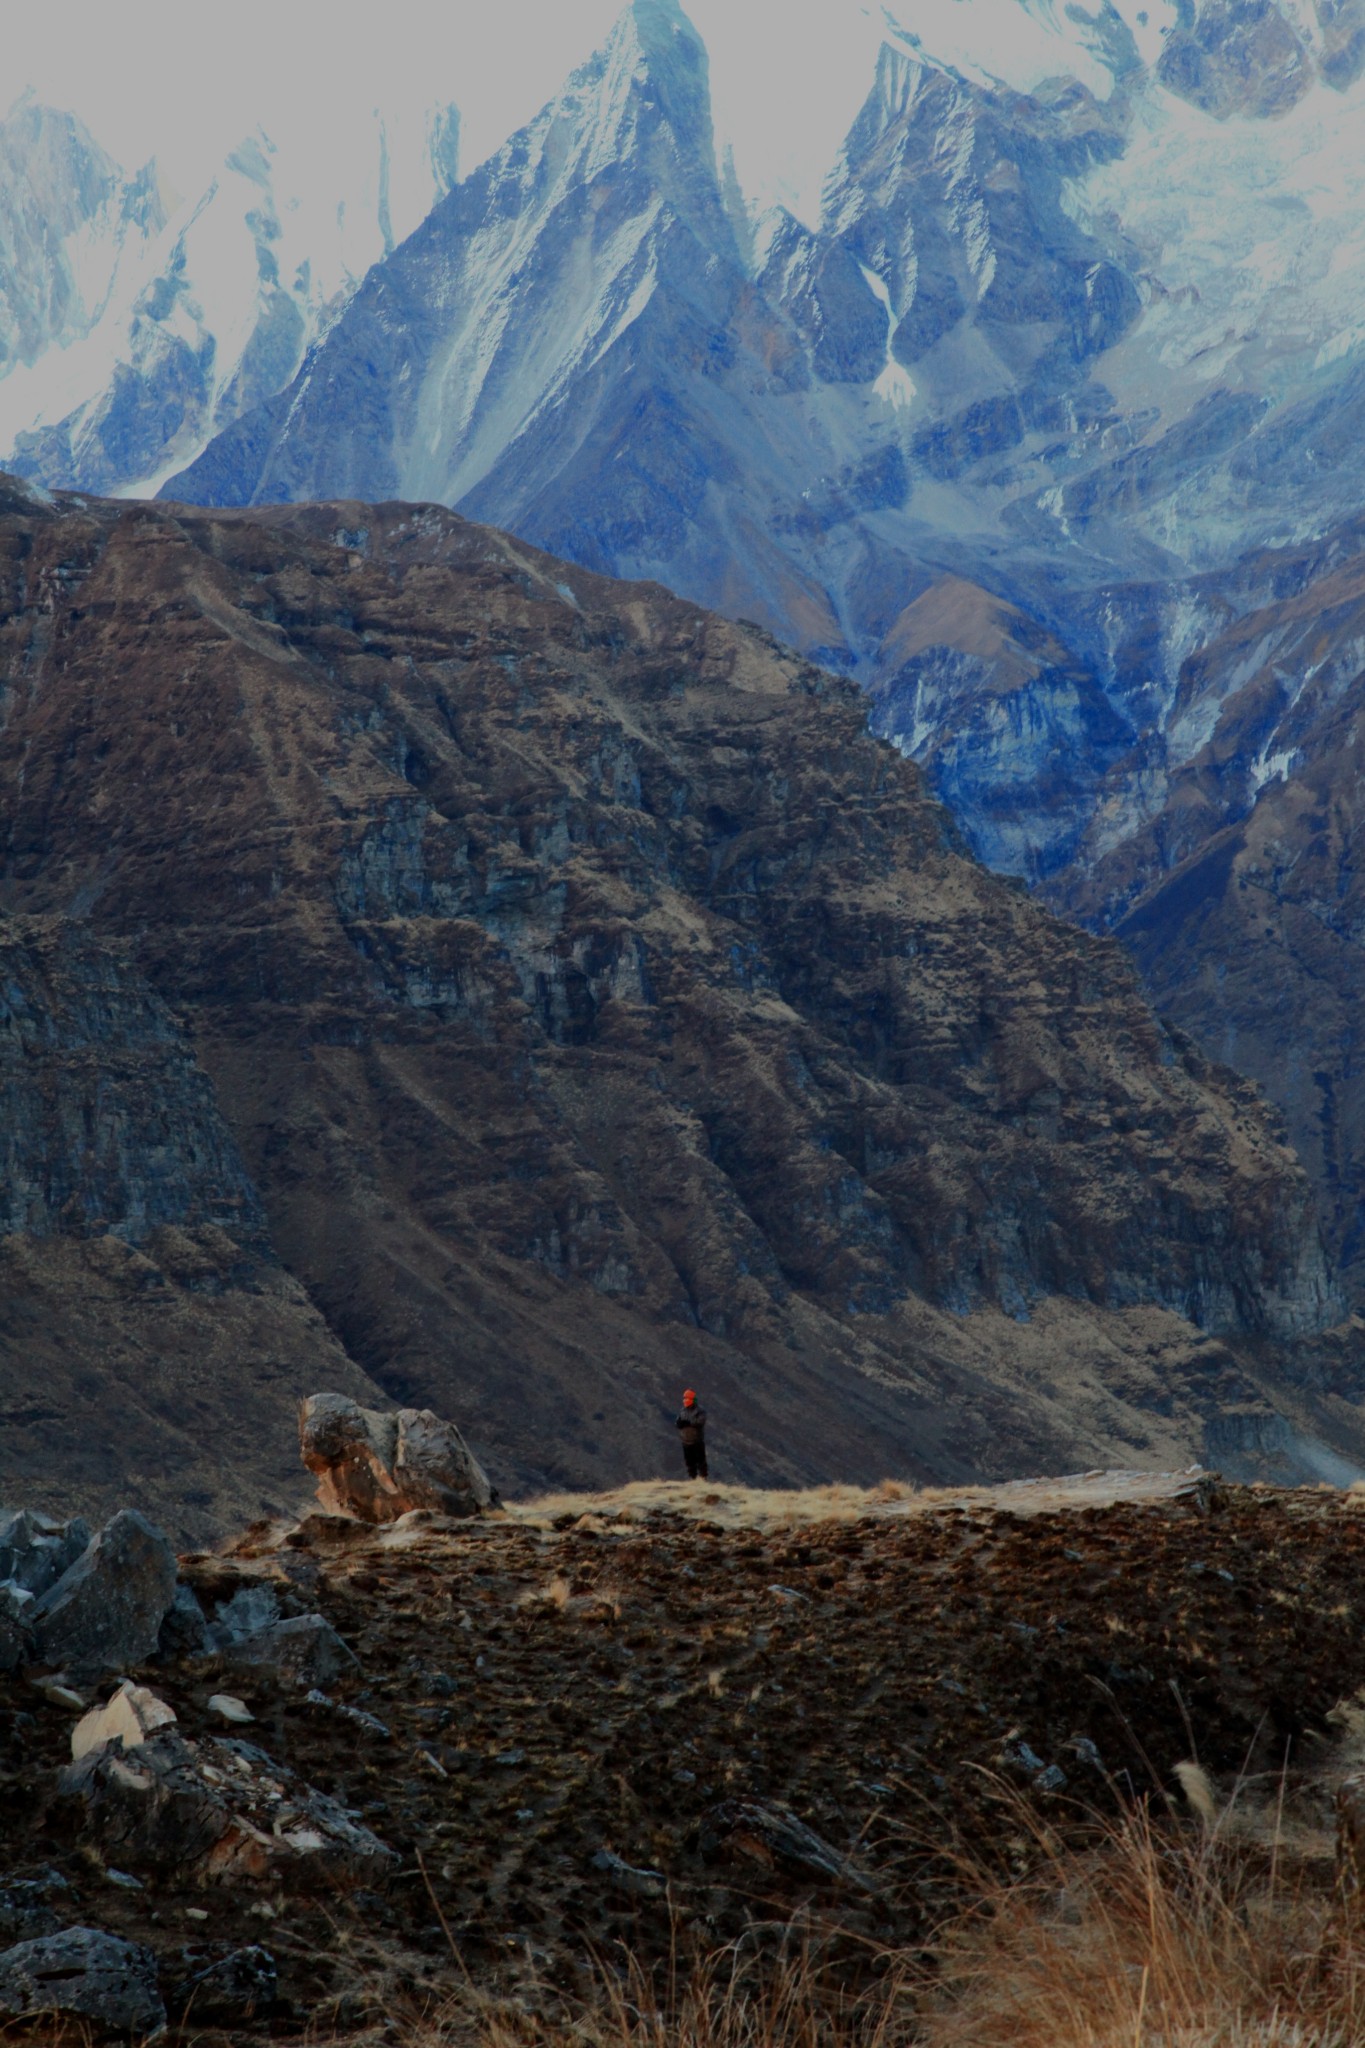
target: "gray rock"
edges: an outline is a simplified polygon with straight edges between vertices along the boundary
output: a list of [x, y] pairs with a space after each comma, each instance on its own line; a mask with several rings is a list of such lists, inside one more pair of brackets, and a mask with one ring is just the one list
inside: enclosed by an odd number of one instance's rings
[[52, 1903], [54, 1899], [70, 1893], [70, 1884], [57, 1872], [50, 1869], [33, 1878], [12, 1880], [0, 1887], [0, 1940], [11, 1943], [57, 1932], [60, 1923]]
[[593, 1869], [606, 1876], [614, 1888], [635, 1896], [658, 1899], [665, 1894], [667, 1880], [662, 1872], [630, 1865], [610, 1849], [602, 1848], [591, 1859]]
[[96, 1929], [78, 1927], [24, 1942], [0, 1954], [0, 2012], [19, 2017], [51, 2012], [76, 2014], [112, 2030], [143, 2035], [155, 2032], [165, 2024], [166, 2012], [157, 1984], [156, 1959], [150, 1950]]
[[279, 1600], [274, 1588], [266, 1584], [243, 1586], [227, 1601], [218, 1604], [209, 1634], [212, 1645], [218, 1648], [240, 1641], [273, 1624], [281, 1618]]
[[0, 1671], [15, 1671], [28, 1661], [31, 1654], [30, 1620], [34, 1603], [32, 1594], [10, 1580], [0, 1584]]
[[297, 1887], [345, 1885], [374, 1879], [388, 1866], [393, 1852], [336, 1801], [307, 1784], [254, 1744], [226, 1737], [191, 1742], [172, 1727], [162, 1727], [128, 1753], [113, 1744], [91, 1752], [60, 1774], [58, 1797], [80, 1809], [80, 1833], [109, 1860], [156, 1873], [161, 1880], [244, 1882], [275, 1880]]
[[404, 1409], [398, 1413], [397, 1451], [394, 1475], [400, 1494], [407, 1499], [411, 1508], [428, 1508], [441, 1513], [459, 1516], [473, 1514], [495, 1503], [492, 1487], [454, 1424], [439, 1420], [431, 1411]]
[[158, 1655], [165, 1659], [201, 1655], [211, 1648], [208, 1624], [200, 1602], [191, 1587], [181, 1582], [175, 1586], [173, 1602], [162, 1623], [158, 1643]]
[[417, 1508], [458, 1516], [474, 1514], [494, 1503], [493, 1489], [453, 1423], [443, 1422], [431, 1412], [406, 1409], [388, 1415], [364, 1408], [347, 1397], [325, 1393], [308, 1397], [300, 1411], [300, 1443], [303, 1462], [318, 1478], [317, 1498], [326, 1511], [350, 1514], [371, 1522], [390, 1521]]
[[268, 1672], [286, 1683], [321, 1687], [361, 1668], [358, 1660], [326, 1618], [316, 1614], [280, 1620], [229, 1643], [220, 1651], [223, 1661], [230, 1669]]
[[706, 1813], [700, 1833], [700, 1849], [705, 1857], [741, 1858], [805, 1881], [841, 1883], [866, 1892], [877, 1890], [869, 1876], [783, 1805], [755, 1800], [736, 1799], [723, 1802]]
[[264, 1947], [252, 1945], [223, 1956], [187, 1980], [175, 2002], [177, 2015], [202, 2025], [232, 2025], [268, 2015], [277, 1993], [277, 1967], [273, 1955]]
[[315, 1688], [308, 1691], [305, 1704], [345, 1720], [361, 1731], [383, 1741], [391, 1740], [391, 1731], [385, 1723], [363, 1710], [333, 1699], [319, 1689]]
[[24, 1510], [0, 1515], [0, 1581], [9, 1581], [35, 1597], [46, 1593], [89, 1546], [91, 1531], [82, 1517], [62, 1523], [35, 1512]]
[[118, 1512], [63, 1575], [38, 1601], [33, 1616], [34, 1653], [39, 1661], [65, 1667], [72, 1675], [96, 1677], [105, 1672], [142, 1662], [156, 1653], [163, 1622], [175, 1602], [177, 1559], [166, 1537], [134, 1509]]

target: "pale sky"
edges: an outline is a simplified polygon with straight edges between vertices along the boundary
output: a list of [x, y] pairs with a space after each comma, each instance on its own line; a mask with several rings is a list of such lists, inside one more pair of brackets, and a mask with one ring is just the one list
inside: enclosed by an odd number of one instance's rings
[[[450, 101], [461, 109], [463, 176], [536, 112], [609, 31], [623, 0], [352, 0], [102, 0], [40, 0], [37, 5], [7, 7], [0, 49], [0, 114], [28, 87], [44, 101], [77, 112], [105, 148], [129, 170], [156, 154], [170, 183], [187, 194], [203, 187], [226, 152], [259, 124], [280, 144], [316, 146], [320, 161], [346, 148], [347, 127], [379, 106], [392, 122]], [[732, 145], [744, 188], [762, 202], [779, 197], [813, 221], [822, 180], [872, 83], [877, 49], [891, 17], [947, 61], [1028, 84], [1070, 70], [1104, 93], [1112, 81], [1085, 49], [1085, 13], [1045, 0], [683, 0], [709, 50], [718, 140]], [[1120, 11], [1154, 37], [1153, 19], [1170, 13], [1171, 0], [1117, 0]]]
[[[173, 184], [189, 191], [257, 122], [273, 134], [317, 130], [324, 145], [351, 119], [379, 105], [399, 117], [442, 100], [458, 104], [462, 123], [461, 169], [465, 174], [541, 107], [608, 32], [622, 0], [387, 0], [233, 0], [43, 0], [39, 6], [8, 10], [0, 52], [0, 112], [29, 87], [44, 101], [77, 112], [106, 149], [129, 169], [156, 155]], [[683, 0], [711, 52], [718, 127], [763, 183], [819, 182], [871, 83], [882, 8], [859, 0]]]

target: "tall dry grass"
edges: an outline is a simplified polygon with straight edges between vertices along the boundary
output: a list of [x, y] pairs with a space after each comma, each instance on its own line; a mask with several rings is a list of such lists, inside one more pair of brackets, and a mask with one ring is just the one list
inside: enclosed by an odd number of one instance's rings
[[1218, 1824], [1177, 1823], [1137, 1805], [1115, 1821], [1095, 1821], [1087, 1847], [1064, 1846], [1020, 1803], [1016, 1824], [1033, 1830], [1031, 1874], [1011, 1883], [981, 1866], [963, 1868], [967, 1903], [926, 1954], [888, 1948], [836, 1968], [796, 1939], [763, 1956], [745, 1942], [654, 1974], [638, 1963], [599, 1963], [576, 1994], [528, 1983], [513, 1997], [488, 1995], [468, 1981], [449, 2003], [402, 2028], [402, 2048], [1360, 2048], [1365, 2042], [1365, 1922], [1343, 1918], [1327, 1865], [1300, 1862], [1289, 1871], [1274, 1845], [1237, 1838]]
[[1330, 1864], [1300, 1862], [1288, 1869], [1272, 1835], [1269, 1846], [1208, 1820], [1175, 1826], [1143, 1804], [1097, 1826], [1089, 1848], [1064, 1848], [1034, 1823], [1034, 1865], [1027, 1879], [1007, 1885], [984, 1875], [967, 1910], [938, 1940], [932, 1987], [920, 2013], [924, 2048], [1359, 2048], [1365, 2041], [1365, 1925], [1344, 1919], [1333, 1890]]

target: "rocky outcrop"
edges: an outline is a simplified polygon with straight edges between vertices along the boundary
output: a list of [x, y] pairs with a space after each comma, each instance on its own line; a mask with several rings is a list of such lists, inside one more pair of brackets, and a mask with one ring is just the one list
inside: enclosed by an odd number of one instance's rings
[[[71, 1732], [71, 1765], [61, 1774], [60, 1795], [80, 1808], [84, 1833], [102, 1848], [136, 1864], [205, 1881], [238, 1882], [272, 1876], [336, 1885], [381, 1868], [392, 1853], [332, 1800], [292, 1779], [291, 1773], [249, 1742], [214, 1738], [195, 1744], [182, 1737], [174, 1708], [147, 1687], [125, 1680], [106, 1702], [87, 1713]], [[359, 1669], [355, 1658], [346, 1656], [350, 1671]], [[306, 1617], [330, 1630], [321, 1616]], [[253, 1718], [234, 1700], [243, 1720]]]
[[0, 1670], [18, 1670], [32, 1654], [32, 1625], [37, 1600], [57, 1583], [88, 1547], [90, 1528], [80, 1517], [64, 1524], [26, 1510], [0, 1515]]
[[73, 1677], [97, 1677], [108, 1670], [140, 1662], [157, 1650], [165, 1623], [178, 1598], [176, 1558], [165, 1536], [136, 1511], [122, 1509], [93, 1539], [83, 1519], [60, 1524], [25, 1510], [0, 1517], [0, 1670], [13, 1670], [32, 1662], [61, 1666]]
[[174, 1603], [177, 1572], [176, 1558], [165, 1536], [134, 1509], [118, 1512], [55, 1584], [35, 1604], [31, 1629], [37, 1660], [66, 1669], [75, 1677], [91, 1677], [145, 1660], [157, 1650], [162, 1624]]
[[158, 1987], [156, 1957], [150, 1949], [94, 1928], [72, 1927], [50, 1935], [29, 1940], [0, 1953], [0, 2012], [18, 2019], [42, 2015], [75, 2015], [99, 2029], [140, 2036], [155, 2035], [166, 2023], [165, 2006]]
[[388, 1521], [417, 1508], [461, 1516], [488, 1508], [494, 1496], [488, 1481], [454, 1424], [442, 1421], [429, 1411], [403, 1410], [390, 1416], [367, 1410], [337, 1394], [310, 1395], [300, 1410], [300, 1445], [304, 1465], [318, 1477], [317, 1497], [324, 1508], [374, 1522]]
[[304, 1887], [352, 1884], [381, 1876], [393, 1852], [335, 1801], [305, 1783], [255, 1745], [232, 1737], [188, 1741], [179, 1731], [175, 1712], [142, 1688], [129, 1688], [80, 1723], [73, 1737], [73, 1763], [61, 1774], [60, 1797], [78, 1810], [82, 1834], [108, 1856], [182, 1880], [236, 1884], [268, 1879]]
[[[52, 917], [76, 905], [174, 1012], [237, 1143], [274, 1247], [307, 1298], [309, 1345], [330, 1341], [345, 1370], [304, 1371], [305, 1348], [284, 1352], [282, 1376], [359, 1401], [458, 1415], [500, 1479], [535, 1481], [671, 1467], [677, 1382], [705, 1387], [732, 1470], [781, 1477], [1038, 1468], [1193, 1456], [1209, 1412], [1256, 1403], [1264, 1365], [1226, 1345], [1290, 1340], [1336, 1312], [1305, 1181], [1250, 1090], [1158, 1024], [1119, 948], [1070, 929], [971, 861], [914, 768], [866, 732], [855, 692], [769, 643], [651, 588], [607, 584], [437, 509], [348, 505], [248, 515], [98, 504], [42, 509], [15, 497], [0, 524], [0, 657], [13, 681], [0, 746], [4, 873], [12, 909]], [[238, 1400], [222, 1428], [237, 1458], [264, 1457], [252, 1404]], [[243, 1366], [219, 1357], [213, 1399], [224, 1416]]]

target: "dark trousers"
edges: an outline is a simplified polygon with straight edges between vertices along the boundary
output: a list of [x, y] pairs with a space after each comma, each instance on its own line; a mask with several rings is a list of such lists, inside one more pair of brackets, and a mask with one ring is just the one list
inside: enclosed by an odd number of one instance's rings
[[709, 1475], [704, 1441], [693, 1445], [683, 1444], [683, 1452], [688, 1477], [706, 1479]]

